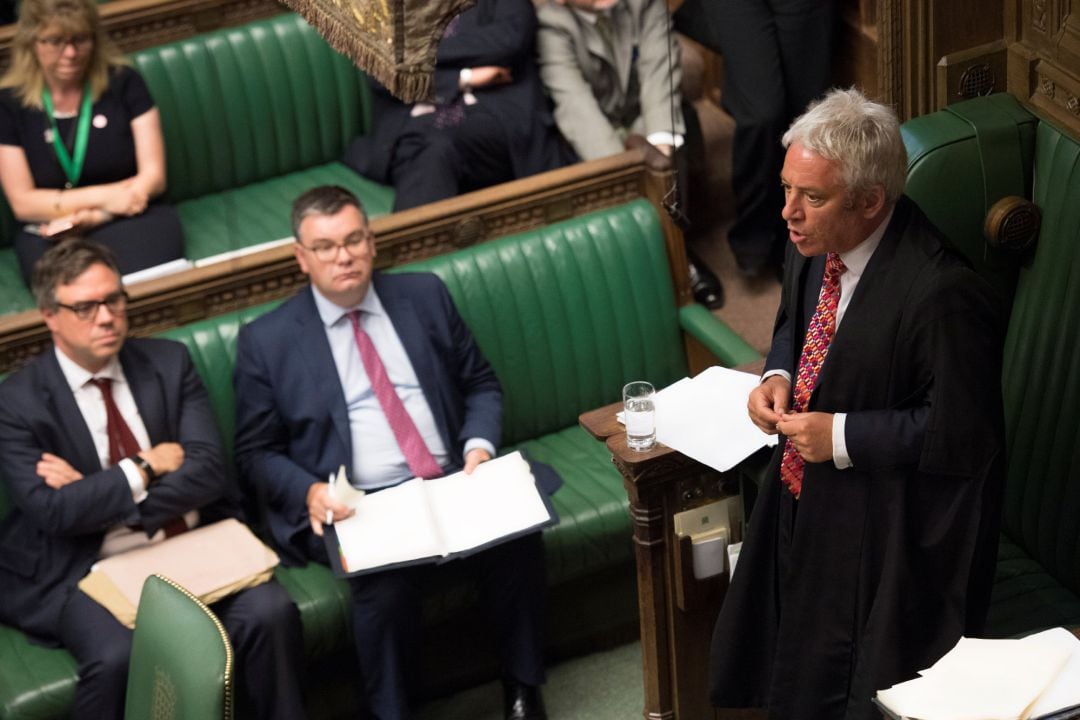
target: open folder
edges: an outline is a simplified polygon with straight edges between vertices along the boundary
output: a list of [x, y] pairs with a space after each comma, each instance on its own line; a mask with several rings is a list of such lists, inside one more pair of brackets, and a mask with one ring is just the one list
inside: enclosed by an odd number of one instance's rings
[[430, 480], [415, 478], [390, 488], [364, 494], [335, 492], [339, 500], [356, 510], [353, 516], [325, 527], [324, 538], [332, 567], [337, 575], [345, 577], [398, 566], [445, 561], [464, 556], [556, 523], [556, 515], [547, 497], [538, 489], [528, 463], [519, 451], [481, 464], [469, 476], [461, 472]]

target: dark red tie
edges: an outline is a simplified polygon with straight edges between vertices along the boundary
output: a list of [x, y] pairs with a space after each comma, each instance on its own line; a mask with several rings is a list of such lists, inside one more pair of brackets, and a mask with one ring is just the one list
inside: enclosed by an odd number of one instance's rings
[[[840, 277], [846, 269], [838, 254], [829, 252], [826, 261], [826, 266], [818, 303], [808, 329], [801, 354], [793, 396], [792, 412], [805, 412], [836, 329], [836, 315], [840, 294]], [[796, 498], [800, 496], [805, 462], [789, 440], [785, 440], [781, 469], [781, 479]]]
[[360, 326], [360, 311], [354, 310], [348, 314], [362, 362], [372, 387], [401, 451], [414, 476], [428, 479], [442, 476], [443, 471], [424, 441], [413, 420], [404, 406], [387, 374], [385, 367], [370, 337]]
[[[115, 465], [125, 458], [130, 457], [138, 453], [141, 449], [131, 430], [119, 410], [114, 400], [111, 387], [112, 379], [108, 378], [93, 378], [89, 381], [100, 389], [105, 404], [107, 420], [107, 432], [109, 444], [109, 459], [110, 465]], [[166, 522], [163, 527], [167, 538], [189, 530], [183, 518], [177, 517]], [[141, 526], [136, 526], [136, 529], [142, 530]]]
[[138, 453], [141, 449], [130, 428], [121, 414], [114, 400], [111, 388], [112, 380], [108, 378], [92, 378], [90, 382], [98, 387], [101, 392], [106, 410], [109, 447], [109, 459], [110, 465], [115, 465], [123, 459]]

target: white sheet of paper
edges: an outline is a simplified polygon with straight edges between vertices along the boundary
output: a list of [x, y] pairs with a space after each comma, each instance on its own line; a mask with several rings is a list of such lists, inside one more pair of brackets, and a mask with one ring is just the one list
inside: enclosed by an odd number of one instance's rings
[[355, 515], [334, 524], [345, 567], [350, 572], [418, 559], [437, 557], [474, 548], [526, 528], [541, 524], [550, 516], [537, 488], [527, 461], [517, 452], [481, 463], [470, 476], [461, 472], [432, 480], [412, 479], [392, 488], [350, 497], [348, 504], [356, 510]]
[[1066, 629], [1060, 627], [1047, 630], [1025, 638], [1025, 641], [1060, 648], [1069, 653], [1069, 658], [1053, 683], [1038, 699], [1030, 710], [1030, 717], [1037, 717], [1080, 704], [1080, 639]]
[[714, 469], [726, 471], [762, 447], [776, 445], [778, 436], [765, 434], [750, 421], [746, 408], [747, 397], [760, 380], [757, 375], [714, 366], [693, 378], [681, 380], [659, 392], [656, 398], [656, 417], [657, 440]]
[[541, 524], [549, 518], [549, 513], [537, 489], [529, 465], [518, 452], [480, 464], [471, 475], [457, 473], [429, 484], [429, 498], [436, 523], [446, 542], [446, 552], [459, 552], [480, 546], [529, 527]]
[[442, 555], [442, 546], [431, 522], [422, 479], [412, 479], [391, 489], [366, 494], [360, 502], [354, 504], [355, 514], [334, 524], [343, 557], [343, 564], [349, 572], [422, 558]]
[[879, 692], [878, 699], [897, 715], [924, 720], [1015, 720], [1027, 718], [1034, 702], [1057, 678], [1070, 656], [1069, 648], [1036, 639], [996, 640], [962, 638], [954, 648], [918, 678]]

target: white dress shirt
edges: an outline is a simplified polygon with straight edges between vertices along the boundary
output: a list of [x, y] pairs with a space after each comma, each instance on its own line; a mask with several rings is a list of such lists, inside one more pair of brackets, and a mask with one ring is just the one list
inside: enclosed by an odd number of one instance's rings
[[[443, 468], [449, 463], [449, 454], [440, 434], [433, 414], [403, 345], [374, 288], [370, 288], [357, 308], [344, 308], [333, 303], [312, 286], [315, 303], [329, 343], [347, 408], [353, 452], [350, 483], [361, 489], [376, 489], [396, 484], [413, 476], [394, 436], [362, 363], [348, 315], [353, 309], [361, 310], [360, 325], [371, 339], [398, 395], [433, 457]], [[488, 441], [476, 437], [465, 444], [465, 453], [479, 446], [494, 455], [495, 449]]]
[[[847, 308], [870, 259], [878, 247], [893, 214], [892, 209], [875, 230], [863, 241], [852, 249], [838, 255], [846, 268], [840, 279], [840, 294], [836, 314], [836, 330], [838, 330]], [[834, 413], [833, 418], [832, 441], [833, 464], [839, 469], [850, 468], [853, 464], [847, 450], [845, 434], [846, 420], [846, 413]], [[762, 380], [774, 375], [781, 375], [791, 382], [791, 375], [785, 370], [769, 370], [763, 375]]]
[[[151, 448], [151, 441], [120, 362], [115, 355], [98, 373], [91, 373], [74, 362], [58, 348], [54, 348], [59, 365], [92, 438], [102, 468], [111, 468], [106, 407], [101, 390], [89, 381], [98, 378], [107, 378], [112, 381], [111, 388], [113, 399], [141, 450]], [[159, 542], [165, 538], [164, 530], [159, 530], [151, 538], [144, 532], [120, 524], [108, 530], [99, 552], [99, 557], [108, 557], [150, 543]], [[131, 489], [134, 502], [141, 503], [148, 495], [141, 472], [132, 460], [125, 458], [118, 463]], [[193, 510], [184, 514], [183, 519], [189, 528], [198, 524], [198, 511]]]

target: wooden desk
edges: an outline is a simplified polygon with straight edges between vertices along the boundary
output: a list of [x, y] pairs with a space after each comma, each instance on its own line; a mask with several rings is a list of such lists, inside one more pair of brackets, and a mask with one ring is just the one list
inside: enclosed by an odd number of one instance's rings
[[605, 442], [622, 474], [630, 502], [636, 556], [645, 698], [643, 717], [652, 720], [712, 720], [716, 717], [708, 699], [708, 651], [714, 624], [728, 582], [725, 574], [701, 582], [693, 578], [689, 539], [676, 539], [673, 522], [674, 514], [739, 492], [736, 477], [720, 473], [660, 444], [645, 453], [628, 449], [623, 426], [614, 418], [622, 403], [618, 403], [581, 414], [579, 424], [598, 440]]

